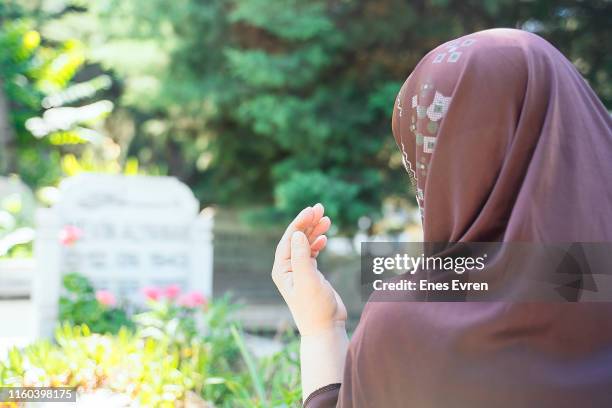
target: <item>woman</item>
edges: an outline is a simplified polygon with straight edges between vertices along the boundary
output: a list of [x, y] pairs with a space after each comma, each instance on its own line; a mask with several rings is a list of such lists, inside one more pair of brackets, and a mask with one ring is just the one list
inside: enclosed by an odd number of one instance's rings
[[[426, 242], [612, 242], [612, 124], [608, 112], [569, 61], [541, 37], [518, 30], [494, 29], [468, 35], [439, 46], [422, 59], [400, 90], [393, 115], [393, 132], [404, 159], [404, 165], [416, 188]], [[315, 257], [324, 246], [330, 222], [319, 205], [303, 210], [288, 228], [278, 245], [272, 276], [291, 311], [302, 337], [301, 348], [303, 394], [307, 408], [334, 407], [612, 407], [612, 306], [608, 303], [536, 303], [502, 302], [445, 303], [369, 302], [349, 345], [345, 329], [346, 310], [336, 292], [317, 270]]]

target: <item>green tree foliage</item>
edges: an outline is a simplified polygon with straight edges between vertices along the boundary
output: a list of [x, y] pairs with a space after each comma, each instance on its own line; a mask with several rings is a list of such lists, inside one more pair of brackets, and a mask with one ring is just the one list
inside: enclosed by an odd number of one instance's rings
[[389, 122], [393, 99], [401, 83], [421, 57], [437, 44], [468, 32], [499, 26], [528, 28], [548, 38], [573, 60], [609, 107], [612, 103], [610, 84], [609, 31], [610, 4], [604, 1], [572, 2], [488, 0], [483, 2], [438, 0], [422, 1], [376, 0], [342, 1], [290, 0], [279, 2], [263, 0], [226, 0], [165, 2], [160, 0], [113, 1], [104, 16], [112, 21], [130, 21], [135, 30], [122, 30], [123, 38], [145, 43], [154, 38], [165, 61], [158, 73], [157, 93], [147, 98], [134, 97], [134, 106], [152, 115], [144, 121], [132, 149], [144, 148], [150, 160], [168, 162], [168, 171], [188, 182], [205, 202], [238, 205], [262, 204], [276, 208], [268, 215], [287, 215], [310, 203], [322, 201], [341, 228], [351, 229], [360, 215], [376, 215], [384, 198], [395, 194], [408, 196], [408, 182], [401, 172], [390, 132]]
[[395, 93], [417, 62], [430, 49], [451, 38], [490, 27], [518, 27], [534, 31], [548, 39], [574, 62], [608, 107], [612, 106], [610, 31], [611, 3], [603, 0], [572, 2], [541, 0], [518, 2], [510, 0], [401, 0], [184, 0], [171, 2], [160, 0], [107, 0], [88, 3], [87, 25], [67, 13], [62, 22], [90, 46], [92, 58], [116, 72], [126, 89], [119, 102], [128, 111], [136, 130], [128, 152], [137, 157], [144, 168], [158, 168], [189, 183], [203, 203], [264, 208], [259, 218], [281, 219], [316, 201], [323, 201], [337, 225], [348, 232], [361, 215], [376, 216], [385, 197], [411, 197], [390, 130], [390, 116]]
[[36, 187], [56, 184], [65, 173], [66, 162], [61, 155], [67, 155], [68, 159], [83, 155], [90, 143], [101, 145], [104, 139], [96, 129], [103, 118], [112, 110], [113, 104], [109, 101], [95, 101], [96, 92], [110, 87], [110, 77], [91, 72], [83, 78], [77, 78], [87, 68], [84, 44], [70, 36], [57, 41], [39, 33], [42, 27], [59, 19], [65, 11], [84, 11], [71, 8], [66, 5], [55, 12], [48, 12], [28, 6], [29, 1], [17, 2], [10, 0], [0, 4], [0, 174], [15, 173], [29, 185]]
[[[25, 121], [38, 112], [42, 95], [34, 84], [36, 74], [35, 59], [36, 52], [40, 45], [40, 36], [27, 22], [18, 18], [22, 16], [20, 9], [10, 3], [0, 5], [0, 72], [0, 127], [1, 159], [0, 166], [3, 174], [21, 170], [21, 163], [32, 163], [32, 156], [38, 154], [42, 157], [46, 156], [44, 147], [32, 149], [31, 136], [25, 129]], [[44, 177], [45, 170], [35, 172], [40, 178]], [[30, 168], [26, 165], [25, 172], [41, 166], [34, 165]]]

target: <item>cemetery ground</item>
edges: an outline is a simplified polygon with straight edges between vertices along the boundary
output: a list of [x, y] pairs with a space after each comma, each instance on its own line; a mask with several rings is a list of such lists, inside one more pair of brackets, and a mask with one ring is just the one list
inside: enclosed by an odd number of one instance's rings
[[[146, 304], [130, 315], [108, 292], [96, 291], [84, 277], [75, 274], [65, 276], [60, 320], [64, 322], [56, 330], [52, 341], [35, 337], [32, 324], [35, 310], [31, 301], [26, 299], [0, 299], [0, 312], [3, 318], [0, 336], [0, 384], [4, 386], [64, 386], [77, 387], [79, 394], [77, 406], [93, 407], [290, 407], [299, 405], [300, 393], [296, 336], [289, 331], [279, 332], [275, 340], [247, 334], [232, 314], [236, 308], [227, 298], [210, 302], [192, 292], [182, 293], [174, 286], [145, 288]], [[53, 407], [63, 406], [56, 403], [11, 405], [0, 402], [0, 406]], [[84, 307], [90, 313], [81, 313]]]
[[[273, 286], [266, 280], [256, 291], [252, 285], [243, 286], [242, 300], [219, 293], [213, 296], [213, 268], [227, 272], [226, 279], [217, 281], [219, 288], [231, 288], [237, 272], [256, 274], [269, 278], [269, 260], [262, 255], [261, 271], [247, 270], [251, 265], [238, 257], [234, 242], [251, 241], [234, 230], [218, 231], [230, 256], [219, 250], [217, 261], [213, 262], [213, 220], [210, 214], [201, 211], [189, 188], [172, 178], [86, 175], [65, 181], [60, 188], [60, 198], [49, 208], [31, 209], [34, 221], [17, 226], [3, 236], [3, 243], [10, 242], [21, 227], [34, 229], [34, 242], [25, 243], [26, 251], [9, 252], [0, 262], [0, 386], [55, 387], [77, 387], [79, 407], [290, 407], [299, 405], [301, 395], [296, 335], [290, 325], [270, 326], [286, 319], [272, 303], [259, 309], [247, 299], [269, 299]], [[14, 185], [5, 190], [2, 201], [4, 212], [17, 220], [27, 208], [28, 190]], [[59, 407], [58, 403], [0, 403], [0, 407]], [[257, 276], [253, 276], [254, 283], [263, 281]]]

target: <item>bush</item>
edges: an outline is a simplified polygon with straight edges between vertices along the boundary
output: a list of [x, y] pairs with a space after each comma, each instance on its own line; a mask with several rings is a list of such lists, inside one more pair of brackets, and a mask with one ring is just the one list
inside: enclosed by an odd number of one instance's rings
[[0, 363], [0, 386], [74, 386], [81, 394], [107, 390], [148, 407], [189, 407], [188, 401], [199, 401], [198, 406], [207, 403], [219, 408], [258, 408], [299, 406], [301, 395], [299, 376], [298, 343], [294, 333], [285, 333], [280, 337], [286, 345], [280, 352], [264, 358], [256, 358], [248, 348], [244, 333], [231, 314], [237, 308], [226, 298], [208, 304], [203, 297], [190, 293], [181, 295], [176, 287], [148, 288], [144, 291], [149, 298], [144, 309], [133, 315], [126, 312], [124, 303], [121, 308], [110, 293], [95, 292], [87, 279], [73, 273], [63, 279], [68, 295], [62, 298], [61, 315], [63, 322], [56, 331], [54, 341], [41, 340], [21, 350], [15, 348], [10, 351], [6, 360]]
[[59, 313], [60, 321], [68, 323], [71, 325], [86, 325], [93, 333], [118, 333], [122, 327], [133, 328], [134, 324], [123, 309], [116, 307], [111, 304], [106, 305], [99, 301], [93, 287], [87, 279], [79, 274], [74, 273], [65, 275], [63, 279], [63, 284], [66, 294], [60, 298], [59, 309]]

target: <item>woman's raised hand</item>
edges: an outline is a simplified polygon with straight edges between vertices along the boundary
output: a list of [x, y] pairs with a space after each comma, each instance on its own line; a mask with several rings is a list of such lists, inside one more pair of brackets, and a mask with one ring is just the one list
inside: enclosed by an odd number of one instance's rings
[[297, 327], [302, 336], [313, 335], [339, 325], [343, 326], [347, 318], [347, 311], [340, 297], [330, 284], [317, 269], [316, 256], [325, 247], [327, 240], [325, 235], [331, 224], [330, 218], [323, 216], [325, 210], [320, 203], [301, 211], [294, 220], [290, 223], [277, 246], [272, 274], [272, 278], [291, 311]]

